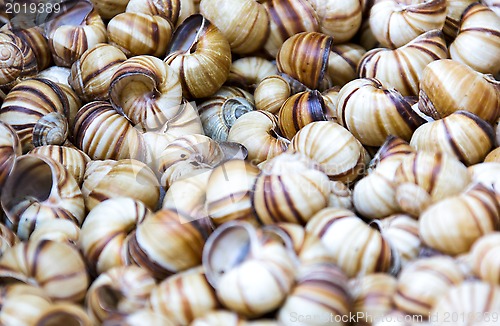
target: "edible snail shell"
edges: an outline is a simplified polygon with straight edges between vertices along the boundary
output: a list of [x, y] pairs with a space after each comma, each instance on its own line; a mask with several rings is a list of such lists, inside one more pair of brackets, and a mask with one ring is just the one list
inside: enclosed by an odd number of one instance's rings
[[469, 253], [469, 260], [474, 274], [482, 280], [489, 283], [497, 285], [500, 283], [500, 262], [495, 252], [497, 251], [500, 246], [500, 232], [493, 232], [480, 238], [473, 244]]
[[121, 13], [125, 12], [127, 5], [130, 0], [91, 0], [92, 4], [99, 14], [103, 19], [108, 20]]
[[376, 170], [383, 173], [387, 177], [392, 180], [394, 177], [396, 170], [401, 163], [402, 159], [416, 152], [414, 148], [410, 146], [408, 142], [398, 137], [390, 135], [376, 153], [370, 163], [369, 168], [370, 171]]
[[263, 58], [255, 56], [246, 57], [240, 58], [232, 62], [228, 79], [226, 84], [235, 84], [250, 91], [265, 78], [269, 76], [276, 75], [278, 72], [275, 63]]
[[447, 0], [447, 14], [445, 24], [443, 27], [443, 32], [447, 40], [451, 43], [455, 38], [457, 36], [460, 25], [462, 15], [466, 8], [471, 4], [478, 1], [474, 0]]
[[143, 13], [149, 15], [158, 15], [168, 20], [175, 26], [178, 22], [179, 14], [183, 5], [183, 1], [179, 0], [146, 0], [148, 1], [140, 0], [130, 0], [127, 5], [126, 10], [128, 12]]
[[30, 236], [29, 241], [36, 241], [49, 240], [68, 243], [75, 246], [78, 244], [78, 240], [80, 236], [80, 229], [78, 225], [69, 220], [61, 219], [53, 219], [39, 222], [33, 232]]
[[255, 109], [254, 97], [249, 92], [237, 87], [222, 86], [216, 93], [198, 105], [198, 110], [205, 134], [214, 140], [219, 141], [226, 141], [231, 127], [240, 116]]
[[16, 132], [9, 124], [4, 122], [0, 120], [0, 190], [3, 186], [14, 167], [15, 162], [18, 157], [22, 155], [22, 149], [20, 141], [18, 136]]
[[107, 25], [107, 36], [110, 44], [118, 48], [128, 57], [140, 55], [151, 55], [157, 57], [164, 56], [166, 52], [173, 33], [173, 27], [170, 21], [158, 15], [153, 15], [137, 12], [125, 12], [117, 15], [112, 18]]
[[500, 206], [493, 191], [481, 185], [477, 185], [458, 195], [444, 199], [431, 206], [420, 215], [419, 222], [419, 230], [421, 238], [426, 245], [449, 255], [455, 255], [466, 253], [477, 239], [488, 233], [499, 230], [500, 220]]
[[[448, 58], [446, 43], [443, 35], [440, 30], [431, 30], [413, 39], [408, 43], [400, 47], [393, 50], [382, 48], [374, 49], [369, 51], [363, 56], [358, 65], [359, 76], [363, 78], [375, 78], [381, 81], [388, 87], [392, 87], [399, 91], [404, 96], [415, 96], [419, 94], [419, 85], [422, 74], [427, 65], [433, 61]], [[394, 67], [397, 67], [398, 72], [394, 74]]]
[[291, 93], [291, 88], [287, 81], [282, 77], [278, 75], [271, 75], [261, 80], [257, 86], [254, 92], [255, 107], [259, 110], [267, 111], [277, 115], [283, 103], [290, 97]]
[[421, 242], [419, 234], [419, 226], [418, 221], [407, 215], [400, 214], [390, 216], [379, 221], [378, 224], [385, 239], [390, 242], [392, 248], [397, 251], [400, 257], [400, 262], [403, 267], [410, 262], [417, 258], [420, 252], [421, 246]]
[[[500, 16], [496, 15], [493, 11], [483, 4], [476, 3], [469, 6], [463, 13], [461, 19], [461, 23], [458, 35], [450, 46], [449, 50], [451, 59], [466, 64], [479, 72], [496, 75], [500, 73]], [[473, 51], [478, 47], [482, 51]]]
[[22, 240], [28, 239], [38, 223], [44, 220], [60, 218], [70, 220], [79, 226], [85, 217], [85, 210], [82, 193], [77, 183], [71, 174], [58, 162], [50, 158], [31, 154], [20, 156], [16, 161], [14, 168], [11, 172], [3, 188], [1, 199], [2, 207], [6, 214], [6, 221], [8, 226], [13, 229]]
[[55, 16], [45, 24], [45, 35], [49, 41], [49, 46], [55, 63], [59, 66], [69, 67], [87, 50], [99, 43], [104, 43], [107, 41], [106, 30], [104, 23], [90, 1], [86, 0], [77, 2], [64, 12]]
[[0, 300], [2, 303], [2, 308], [0, 311], [0, 323], [3, 325], [20, 325], [24, 326], [33, 325], [33, 321], [41, 315], [46, 310], [50, 308], [53, 303], [42, 288], [40, 288], [35, 285], [30, 285], [22, 283], [14, 283], [3, 286]]
[[500, 162], [484, 162], [477, 164], [473, 165], [468, 168], [469, 173], [471, 174], [472, 180], [475, 183], [479, 183], [492, 190], [496, 192], [498, 200], [500, 197]]
[[[9, 279], [38, 286], [43, 289], [46, 295], [55, 300], [63, 300], [73, 302], [78, 302], [83, 299], [89, 284], [89, 278], [87, 274], [85, 264], [78, 251], [75, 247], [65, 243], [46, 240], [36, 241], [21, 242], [6, 251], [0, 259], [0, 279], [4, 280]], [[54, 261], [57, 261], [57, 268], [54, 268]]]
[[362, 46], [352, 43], [343, 44], [333, 45], [329, 54], [328, 67], [328, 74], [330, 77], [333, 84], [339, 86], [343, 86], [349, 82], [357, 78], [357, 68], [359, 63], [367, 51]]
[[[200, 14], [196, 14], [187, 18], [175, 31], [167, 52], [167, 56], [164, 61], [170, 65], [179, 74], [183, 92], [185, 98], [201, 98], [213, 95], [223, 84], [228, 79], [231, 63], [231, 47], [221, 31], [209, 20]], [[222, 6], [214, 3], [218, 10], [221, 10]], [[205, 3], [211, 0], [204, 0]], [[252, 2], [255, 0], [247, 0]], [[230, 14], [233, 16], [234, 12]]]
[[64, 85], [71, 87], [68, 81], [68, 77], [69, 77], [71, 73], [71, 69], [67, 67], [53, 66], [50, 67], [39, 72], [36, 76], [36, 77], [48, 79], [53, 82], [57, 83], [59, 86]]
[[115, 314], [130, 314], [147, 307], [149, 297], [156, 284], [155, 280], [147, 271], [142, 269], [137, 266], [125, 266], [113, 268], [99, 275], [93, 282], [88, 290], [85, 299], [87, 311], [94, 324], [100, 324], [109, 317]]
[[93, 324], [91, 320], [83, 308], [79, 305], [67, 302], [55, 302], [46, 309], [43, 312], [37, 319], [35, 319], [32, 325], [40, 326], [49, 325], [69, 325], [92, 326]]
[[401, 47], [418, 36], [428, 31], [436, 29], [441, 30], [445, 23], [447, 12], [447, 0], [404, 1], [398, 0], [382, 0], [376, 2], [371, 9], [369, 19], [372, 32], [377, 39], [384, 47], [391, 48]]
[[352, 193], [349, 187], [343, 183], [339, 181], [329, 181], [330, 188], [329, 201], [327, 206], [330, 207], [352, 209], [354, 208], [353, 203], [353, 198]]

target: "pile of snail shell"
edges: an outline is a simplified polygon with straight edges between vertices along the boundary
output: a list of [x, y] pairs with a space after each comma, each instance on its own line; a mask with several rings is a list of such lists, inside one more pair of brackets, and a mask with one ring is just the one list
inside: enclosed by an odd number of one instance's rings
[[65, 0], [63, 13], [48, 13], [40, 25], [22, 27], [0, 0], [0, 263], [0, 325], [190, 325], [194, 326], [289, 325], [492, 325], [500, 323], [500, 13], [499, 0]]

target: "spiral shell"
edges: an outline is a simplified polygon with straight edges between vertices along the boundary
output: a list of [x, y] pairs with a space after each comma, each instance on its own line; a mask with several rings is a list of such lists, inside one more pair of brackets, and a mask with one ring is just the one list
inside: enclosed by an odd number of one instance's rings
[[145, 157], [146, 145], [141, 133], [124, 117], [117, 112], [108, 102], [100, 101], [94, 101], [83, 106], [79, 111], [75, 119], [74, 136], [76, 146], [94, 160], [101, 159], [99, 160], [112, 159], [117, 160], [129, 158], [144, 160]]
[[253, 0], [226, 0], [222, 1], [216, 0], [202, 0], [200, 3], [200, 13], [215, 25], [223, 34], [228, 41], [232, 52], [239, 54], [245, 54], [257, 51], [263, 46], [267, 39], [270, 31], [269, 22], [270, 20], [264, 6], [258, 2]]
[[447, 0], [441, 0], [411, 1], [389, 0], [382, 0], [376, 2], [371, 9], [370, 14], [370, 27], [378, 41], [385, 47], [392, 48], [396, 48], [406, 44], [416, 37], [428, 31], [436, 29], [441, 30], [445, 23], [447, 12]]
[[421, 126], [416, 130], [411, 139], [410, 145], [419, 151], [425, 151], [445, 153], [456, 157], [462, 162], [467, 165], [475, 164], [483, 161], [486, 156], [494, 146], [494, 132], [492, 127], [485, 121], [473, 114], [467, 111], [457, 111], [442, 119], [427, 123]]
[[130, 314], [146, 307], [150, 295], [156, 284], [154, 278], [146, 271], [136, 266], [128, 266], [124, 267], [117, 267], [99, 275], [91, 285], [86, 295], [85, 299], [88, 313], [95, 324], [99, 324], [107, 318], [116, 314]]
[[[465, 64], [482, 73], [487, 73], [495, 75], [500, 73], [500, 17], [496, 15], [493, 11], [483, 4], [476, 3], [469, 6], [462, 15], [459, 33], [449, 48], [451, 59]], [[481, 48], [481, 51], [474, 51], [475, 48]]]
[[269, 112], [260, 110], [247, 113], [238, 118], [229, 131], [227, 141], [234, 142], [242, 144], [248, 151], [248, 158], [258, 164], [279, 154], [287, 150], [288, 144], [291, 142], [283, 136], [279, 128], [278, 119], [275, 115]]
[[398, 215], [393, 215], [387, 218], [382, 219], [378, 224], [382, 234], [386, 240], [390, 243], [392, 249], [399, 254], [399, 260], [402, 267], [417, 258], [421, 250], [421, 240], [419, 234], [419, 222], [408, 215], [400, 214]]
[[80, 237], [80, 229], [78, 225], [69, 220], [61, 219], [44, 220], [37, 224], [36, 228], [30, 236], [29, 241], [36, 241], [49, 240], [68, 243], [72, 245], [77, 245]]
[[395, 304], [397, 308], [406, 313], [414, 315], [422, 315], [427, 316], [439, 298], [447, 292], [452, 286], [457, 285], [464, 281], [464, 277], [457, 263], [451, 257], [443, 256], [435, 256], [435, 257], [419, 259], [412, 262], [403, 268], [398, 278], [397, 290], [394, 299]]
[[461, 18], [463, 13], [468, 6], [473, 3], [478, 1], [472, 0], [447, 0], [447, 15], [445, 23], [443, 27], [443, 32], [448, 41], [453, 41], [457, 35], [460, 25]]
[[152, 130], [157, 129], [164, 125], [167, 121], [175, 116], [179, 109], [182, 99], [182, 87], [177, 74], [173, 69], [159, 59], [151, 56], [136, 56], [127, 60], [118, 66], [111, 80], [109, 91], [110, 101], [113, 106], [118, 112], [122, 112], [134, 125], [146, 130]]
[[476, 240], [488, 233], [499, 230], [500, 222], [500, 206], [495, 196], [494, 192], [481, 185], [477, 185], [467, 191], [455, 196], [444, 199], [431, 206], [423, 212], [419, 219], [419, 230], [421, 238], [426, 245], [447, 254], [456, 255], [464, 253], [468, 251]]
[[92, 326], [93, 324], [91, 320], [87, 314], [84, 310], [80, 305], [74, 304], [67, 302], [56, 302], [43, 311], [43, 313], [36, 319], [34, 321], [33, 325], [51, 325], [56, 324], [88, 326]]
[[108, 20], [121, 13], [125, 12], [127, 5], [130, 0], [91, 0], [94, 7], [102, 18]]
[[369, 170], [371, 171], [376, 170], [383, 173], [387, 177], [392, 180], [394, 177], [396, 170], [399, 166], [402, 160], [406, 157], [416, 152], [414, 148], [409, 145], [409, 143], [398, 137], [392, 136], [388, 136], [385, 142], [379, 149], [370, 163]]
[[1, 190], [8, 176], [11, 172], [14, 167], [15, 162], [17, 158], [22, 155], [22, 150], [20, 141], [15, 130], [8, 124], [0, 120], [0, 188]]
[[255, 56], [250, 56], [237, 59], [232, 62], [228, 79], [226, 84], [234, 84], [250, 91], [254, 89], [257, 84], [261, 82], [265, 78], [277, 74], [277, 70], [275, 62], [272, 62], [263, 58]]
[[49, 41], [49, 45], [55, 64], [61, 66], [70, 67], [86, 50], [92, 48], [97, 44], [106, 42], [106, 28], [101, 18], [89, 0], [81, 1], [74, 4], [63, 13], [57, 15], [48, 21], [45, 27], [45, 35]]
[[328, 177], [321, 171], [317, 165], [308, 158], [298, 153], [292, 154], [284, 153], [276, 157], [267, 161], [262, 168], [261, 174], [257, 177], [252, 198], [253, 207], [255, 210], [259, 221], [263, 224], [273, 224], [279, 222], [285, 222], [301, 224], [306, 224], [310, 217], [328, 205], [330, 187]]
[[500, 162], [484, 162], [477, 164], [473, 165], [468, 168], [469, 173], [471, 174], [472, 180], [475, 183], [479, 183], [492, 190], [496, 192], [497, 198], [500, 199]]
[[277, 308], [283, 303], [292, 286], [294, 277], [294, 262], [285, 246], [279, 241], [266, 236], [247, 223], [243, 222], [231, 222], [217, 228], [208, 240], [203, 251], [203, 264], [209, 281], [216, 290], [217, 297], [223, 305], [236, 312], [245, 316], [252, 317], [260, 316]]
[[277, 115], [283, 103], [290, 97], [291, 93], [291, 89], [288, 83], [285, 79], [278, 75], [272, 75], [263, 79], [257, 86], [254, 93], [255, 106], [259, 110], [267, 111]]
[[[329, 121], [311, 122], [296, 133], [291, 142], [289, 150], [299, 152], [319, 163], [321, 168], [331, 179], [348, 183], [353, 182], [364, 173], [364, 169], [369, 160], [369, 156], [358, 140], [348, 131], [337, 123]], [[334, 143], [323, 141], [326, 139], [336, 139]]]
[[[223, 84], [227, 80], [231, 64], [231, 50], [228, 41], [217, 27], [202, 15], [196, 14], [189, 17], [176, 29], [169, 47], [165, 61], [179, 74], [184, 96], [188, 98], [201, 98], [213, 95]], [[211, 0], [204, 0], [205, 3]], [[217, 9], [221, 9], [220, 5]]]
[[327, 73], [331, 78], [332, 84], [339, 86], [343, 86], [349, 82], [357, 78], [357, 68], [359, 63], [367, 51], [362, 46], [352, 43], [333, 45], [329, 56]]
[[[57, 127], [51, 131], [59, 136], [52, 139], [43, 137], [43, 133], [51, 129], [50, 124], [55, 124], [67, 128], [67, 123], [64, 118], [69, 110], [69, 104], [68, 99], [61, 87], [55, 83], [46, 79], [32, 78], [23, 81], [19, 83], [9, 92], [0, 109], [0, 119], [5, 122], [10, 124], [16, 131], [20, 139], [24, 153], [41, 144], [50, 144], [51, 140], [56, 144], [61, 144], [66, 140], [61, 136], [68, 133], [63, 130], [59, 130]], [[44, 119], [44, 116], [54, 112], [54, 114]], [[36, 129], [38, 134], [34, 134]]]
[[330, 207], [353, 209], [353, 201], [352, 192], [349, 187], [343, 183], [339, 181], [329, 181], [330, 187], [329, 201], [327, 206]]
[[[47, 240], [37, 241], [22, 242], [17, 244], [5, 252], [0, 259], [0, 279], [12, 279], [16, 281], [35, 285], [41, 287], [50, 298], [56, 300], [63, 300], [77, 302], [84, 298], [89, 282], [89, 278], [87, 274], [85, 264], [76, 248], [68, 244]], [[54, 261], [57, 261], [57, 268], [54, 268]]]
[[252, 95], [241, 88], [235, 87], [222, 86], [215, 94], [198, 105], [198, 110], [205, 134], [216, 141], [226, 141], [231, 127], [240, 116], [255, 109], [254, 99]]
[[175, 211], [167, 209], [158, 210], [155, 214], [146, 217], [137, 227], [135, 232], [131, 233], [128, 243], [128, 256], [129, 264], [135, 264], [148, 271], [157, 279], [161, 280], [172, 274], [200, 265], [202, 258], [202, 252], [205, 242], [211, 231], [211, 227], [208, 225], [207, 220], [201, 220], [191, 221], [188, 215], [186, 218]]
[[[358, 70], [360, 77], [376, 78], [382, 81], [388, 87], [392, 87], [399, 91], [403, 96], [418, 95], [420, 79], [426, 66], [433, 61], [447, 58], [447, 47], [441, 30], [432, 30], [417, 37], [406, 44], [396, 49], [392, 50], [381, 48], [371, 50], [365, 54], [359, 63]], [[398, 73], [393, 73], [393, 67], [398, 67]]]
[[463, 64], [452, 60], [439, 60], [430, 63], [424, 70], [421, 80], [418, 106], [419, 110], [435, 119], [440, 119], [445, 117], [458, 110], [464, 110], [475, 114], [485, 120], [491, 123], [495, 122], [500, 114], [500, 91], [498, 91], [500, 83], [490, 76], [484, 75], [475, 71]]
[[96, 161], [92, 161], [87, 164], [84, 179], [82, 186], [82, 192], [87, 210], [92, 210], [97, 204], [111, 198], [122, 197], [129, 197], [141, 201], [149, 208], [153, 210], [157, 207], [160, 195], [159, 183], [153, 171], [146, 165], [140, 161], [129, 159], [125, 159], [116, 161], [112, 160]]
[[170, 21], [174, 26], [176, 25], [178, 20], [179, 14], [183, 5], [183, 1], [179, 0], [150, 0], [146, 1], [140, 0], [130, 0], [127, 5], [126, 10], [127, 12], [131, 12], [142, 13], [149, 15], [158, 15], [163, 17]]
[[13, 283], [8, 285], [3, 286], [0, 300], [2, 303], [2, 308], [0, 311], [0, 322], [4, 325], [33, 325], [33, 321], [40, 316], [43, 312], [51, 307], [52, 301], [47, 295], [44, 290], [34, 285], [30, 285], [22, 283]]
[[500, 245], [500, 232], [493, 232], [478, 239], [472, 246], [469, 254], [470, 260], [470, 264], [475, 275], [484, 281], [496, 285], [500, 284], [500, 262], [497, 255], [495, 253], [498, 249]]
[[152, 290], [150, 301], [152, 310], [160, 314], [165, 316], [180, 325], [187, 325], [195, 319], [203, 316], [220, 306], [214, 290], [208, 281], [202, 267], [192, 269], [182, 272], [167, 278]]
[[59, 145], [64, 144], [68, 136], [68, 123], [65, 117], [61, 114], [57, 112], [52, 112], [45, 115], [38, 120], [35, 125], [33, 129], [32, 138], [32, 142], [35, 147], [54, 144]]
[[304, 32], [293, 35], [285, 41], [279, 51], [276, 57], [277, 68], [282, 73], [284, 73], [295, 79], [309, 88], [313, 89], [317, 89], [327, 74], [329, 56], [334, 38], [330, 36], [316, 32]]
[[306, 231], [310, 232], [320, 237], [323, 243], [335, 258], [335, 263], [345, 272], [348, 277], [363, 275], [378, 272], [387, 272], [391, 269], [392, 257], [391, 249], [388, 242], [384, 239], [380, 233], [366, 224], [351, 211], [345, 209], [329, 208], [325, 208], [313, 216], [306, 226]]
[[46, 157], [29, 154], [17, 159], [14, 168], [4, 186], [1, 198], [2, 207], [6, 213], [8, 226], [14, 230], [21, 239], [27, 239], [40, 221], [57, 218], [68, 219], [79, 225], [83, 222], [85, 212], [82, 193], [72, 175], [58, 162]]

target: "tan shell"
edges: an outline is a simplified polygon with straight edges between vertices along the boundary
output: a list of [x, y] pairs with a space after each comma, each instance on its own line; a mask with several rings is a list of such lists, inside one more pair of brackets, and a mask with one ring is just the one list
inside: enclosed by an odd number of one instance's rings
[[339, 181], [330, 181], [330, 192], [329, 196], [328, 207], [344, 208], [349, 209], [354, 209], [353, 202], [353, 195], [351, 189], [343, 183]]
[[[77, 302], [84, 298], [89, 282], [85, 264], [76, 248], [68, 244], [47, 240], [41, 241], [32, 241], [19, 243], [6, 251], [0, 259], [0, 279], [6, 280], [8, 279], [35, 285], [41, 287], [51, 299]], [[54, 268], [54, 261], [57, 261], [57, 268]]]
[[264, 58], [255, 56], [249, 56], [234, 60], [231, 65], [230, 72], [228, 79], [227, 84], [234, 84], [249, 90], [253, 89], [265, 78], [277, 74], [277, 70], [275, 62], [272, 62]]
[[18, 136], [15, 130], [7, 123], [0, 121], [0, 189], [2, 189], [4, 184], [6, 181], [8, 176], [11, 172], [14, 167], [15, 162], [17, 158], [22, 155], [22, 149], [20, 141]]
[[0, 311], [0, 323], [4, 325], [33, 325], [33, 321], [41, 315], [46, 310], [52, 306], [52, 301], [42, 288], [32, 285], [21, 283], [13, 283], [8, 285], [3, 286], [0, 300], [2, 303], [2, 308]]
[[103, 326], [141, 326], [145, 325], [172, 326], [176, 326], [176, 324], [171, 320], [160, 314], [156, 313], [149, 309], [146, 308], [130, 314], [114, 315], [104, 321]]
[[90, 0], [95, 8], [103, 19], [110, 19], [119, 14], [125, 12], [127, 5], [130, 0]]
[[399, 214], [382, 219], [378, 224], [382, 234], [386, 240], [390, 243], [392, 249], [398, 253], [401, 266], [404, 266], [417, 258], [421, 250], [421, 240], [419, 234], [419, 222], [409, 215]]
[[468, 168], [469, 173], [471, 174], [472, 180], [475, 183], [479, 183], [492, 190], [496, 192], [498, 200], [500, 197], [500, 162], [484, 162], [477, 164], [473, 165]]
[[85, 311], [80, 305], [74, 304], [67, 302], [57, 302], [52, 304], [46, 309], [43, 312], [36, 320], [35, 318], [33, 325], [37, 326], [54, 325], [69, 325], [92, 326], [93, 324], [91, 320]]
[[470, 264], [475, 275], [485, 282], [498, 285], [500, 282], [500, 262], [497, 255], [495, 253], [498, 249], [500, 245], [500, 232], [493, 232], [478, 239], [471, 248], [469, 255]]
[[453, 41], [458, 33], [460, 26], [461, 17], [466, 8], [471, 4], [478, 1], [474, 0], [447, 0], [447, 15], [445, 23], [443, 27], [443, 31], [448, 41]]
[[149, 15], [158, 15], [163, 17], [170, 21], [175, 27], [178, 21], [179, 14], [184, 3], [180, 0], [150, 0], [146, 1], [140, 0], [130, 0], [127, 5], [126, 10], [128, 12], [138, 12], [143, 13]]
[[8, 226], [14, 230], [20, 238], [24, 240], [28, 239], [38, 223], [45, 220], [60, 218], [70, 220], [78, 225], [82, 224], [85, 214], [85, 210], [82, 193], [77, 183], [71, 174], [58, 162], [46, 157], [29, 154], [18, 158], [12, 171], [3, 188], [1, 203], [7, 217], [6, 221]]
[[80, 227], [71, 221], [63, 219], [44, 220], [37, 224], [36, 228], [30, 236], [29, 241], [36, 241], [49, 240], [68, 243], [72, 245], [77, 245], [80, 237]]
[[291, 89], [288, 83], [285, 79], [278, 75], [272, 75], [263, 79], [257, 86], [254, 92], [255, 105], [258, 110], [262, 110], [270, 112], [274, 114], [278, 113], [283, 103], [290, 97], [291, 93]]
[[404, 158], [416, 152], [414, 148], [409, 145], [409, 143], [398, 137], [392, 136], [388, 136], [386, 140], [374, 156], [369, 166], [369, 170], [372, 171], [375, 169], [383, 173], [387, 177], [392, 180], [394, 177], [396, 170]]
[[[344, 44], [336, 44], [332, 46], [329, 56], [327, 72], [331, 79], [333, 84], [339, 86], [343, 86], [358, 77], [357, 72], [357, 68], [359, 63], [366, 52], [366, 49], [357, 44], [351, 43], [346, 43]], [[338, 42], [335, 38], [334, 40]]]
[[485, 157], [484, 162], [495, 162], [500, 163], [500, 147], [497, 147], [497, 148], [493, 150]]

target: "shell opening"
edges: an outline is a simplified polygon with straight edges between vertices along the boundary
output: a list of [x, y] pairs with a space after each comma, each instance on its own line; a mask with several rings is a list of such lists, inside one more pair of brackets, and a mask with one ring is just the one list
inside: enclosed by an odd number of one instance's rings
[[93, 4], [89, 1], [70, 0], [68, 1], [64, 1], [61, 5], [61, 9], [60, 14], [55, 12], [51, 15], [46, 18], [48, 22], [45, 27], [46, 36], [49, 35], [58, 28], [64, 25], [78, 26], [85, 22], [88, 16], [93, 10]]
[[97, 295], [99, 299], [99, 306], [104, 310], [111, 313], [118, 311], [118, 306], [120, 302], [124, 297], [122, 293], [108, 285], [101, 287], [97, 289]]
[[179, 27], [176, 31], [170, 45], [170, 47], [166, 53], [188, 53], [193, 54], [197, 49], [198, 40], [200, 39], [200, 35], [204, 30], [207, 23], [206, 19], [200, 14], [195, 14], [185, 20]]
[[80, 319], [79, 317], [67, 312], [57, 311], [53, 313], [46, 316], [35, 325], [38, 326], [58, 326], [62, 325], [69, 326], [81, 326], [86, 325]]

